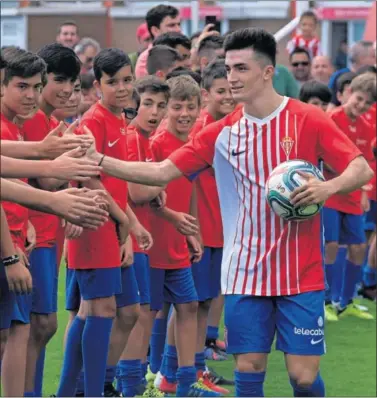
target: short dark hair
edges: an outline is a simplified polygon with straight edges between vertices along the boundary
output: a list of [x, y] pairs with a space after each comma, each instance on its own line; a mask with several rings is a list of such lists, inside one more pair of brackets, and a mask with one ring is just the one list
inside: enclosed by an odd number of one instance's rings
[[168, 32], [161, 35], [154, 40], [153, 45], [164, 45], [168, 46], [172, 48], [176, 48], [179, 44], [180, 45], [189, 50], [191, 50], [191, 41], [188, 37], [181, 33], [177, 32]]
[[179, 14], [179, 10], [175, 7], [168, 5], [161, 4], [155, 7], [154, 7], [147, 12], [146, 17], [146, 21], [149, 33], [153, 39], [154, 37], [151, 31], [151, 28], [154, 27], [160, 28], [162, 21], [167, 17], [176, 18]]
[[46, 45], [39, 50], [37, 54], [39, 56], [44, 60], [47, 65], [47, 73], [52, 73], [63, 76], [72, 81], [75, 81], [80, 74], [81, 64], [80, 60], [72, 49], [56, 43]]
[[81, 85], [82, 89], [88, 90], [92, 88], [93, 88], [93, 84], [95, 80], [95, 76], [91, 73], [81, 74]]
[[172, 78], [174, 77], [181, 76], [189, 76], [193, 78], [198, 84], [199, 85], [201, 85], [202, 80], [202, 76], [198, 73], [188, 68], [186, 68], [181, 66], [176, 68], [167, 74], [166, 79], [167, 81]]
[[301, 87], [299, 95], [299, 99], [303, 102], [308, 103], [310, 99], [315, 97], [319, 98], [322, 102], [326, 103], [330, 103], [332, 94], [329, 88], [324, 84], [315, 80], [311, 80], [304, 83]]
[[224, 47], [225, 53], [232, 50], [240, 50], [249, 48], [252, 49], [257, 57], [267, 59], [269, 64], [276, 65], [276, 59], [277, 45], [274, 36], [266, 30], [258, 28], [245, 28], [243, 29], [239, 29], [230, 34], [225, 38]]
[[99, 82], [104, 72], [105, 73], [112, 77], [122, 68], [125, 66], [131, 65], [131, 61], [128, 55], [123, 51], [117, 48], [107, 48], [100, 51], [96, 56], [94, 60], [93, 70], [94, 70], [95, 79]]
[[215, 51], [223, 48], [224, 42], [224, 37], [220, 36], [209, 36], [201, 41], [199, 44], [198, 53], [199, 56], [203, 56], [205, 51]]
[[318, 18], [316, 14], [313, 11], [309, 10], [304, 12], [303, 12], [300, 17], [300, 20], [298, 21], [303, 22], [301, 21], [305, 18], [312, 18], [315, 22], [315, 24], [318, 24]]
[[7, 65], [7, 63], [4, 59], [2, 53], [0, 53], [0, 69], [4, 69]]
[[214, 80], [219, 79], [227, 79], [227, 72], [224, 59], [217, 59], [212, 62], [203, 70], [202, 75], [202, 86], [206, 91], [210, 90], [213, 84]]
[[75, 21], [71, 20], [66, 20], [68, 21], [65, 21], [61, 24], [58, 26], [58, 34], [62, 32], [61, 31], [62, 27], [67, 26], [74, 26], [76, 29], [78, 33], [79, 29], [78, 26]]
[[147, 92], [155, 94], [159, 93], [163, 93], [164, 94], [167, 101], [168, 101], [170, 94], [170, 89], [168, 85], [160, 79], [155, 76], [147, 76], [145, 77], [140, 79], [136, 81], [135, 86], [134, 86], [138, 94], [141, 95]]
[[13, 47], [8, 49], [8, 51], [4, 50], [3, 49], [2, 54], [3, 58], [6, 63], [5, 75], [4, 80], [4, 84], [8, 84], [12, 79], [13, 77], [30, 78], [38, 74], [41, 74], [41, 80], [44, 85], [46, 81], [46, 64], [42, 58], [35, 54], [22, 49]]
[[150, 49], [147, 61], [147, 68], [148, 74], [152, 75], [156, 73], [156, 72], [160, 70], [165, 71], [172, 67], [176, 62], [181, 60], [179, 53], [174, 49], [170, 47], [163, 45], [157, 45]]
[[357, 75], [356, 73], [352, 72], [347, 72], [343, 74], [337, 79], [336, 86], [336, 91], [340, 93], [341, 94], [343, 94], [344, 90], [348, 84], [349, 86], [353, 80]]
[[289, 57], [289, 61], [291, 62], [294, 55], [297, 54], [303, 54], [307, 55], [309, 62], [311, 62], [311, 57], [309, 53], [305, 48], [301, 47], [295, 47], [291, 53]]

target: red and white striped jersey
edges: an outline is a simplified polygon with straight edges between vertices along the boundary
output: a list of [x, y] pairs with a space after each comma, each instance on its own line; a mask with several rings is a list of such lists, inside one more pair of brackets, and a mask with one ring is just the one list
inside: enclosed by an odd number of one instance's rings
[[322, 55], [322, 52], [319, 38], [315, 37], [311, 39], [306, 39], [304, 38], [300, 35], [296, 35], [288, 42], [287, 47], [288, 53], [291, 54], [294, 50], [294, 49], [298, 47], [306, 49], [309, 53], [312, 59], [316, 56]]
[[350, 161], [361, 154], [357, 148], [322, 111], [310, 105], [285, 97], [280, 106], [269, 116], [262, 120], [248, 115], [242, 110], [237, 110], [220, 121], [209, 126], [197, 135], [186, 145], [168, 157], [185, 175], [190, 175], [210, 165], [214, 167], [219, 196], [224, 232], [224, 246], [222, 268], [222, 293], [227, 294], [243, 294], [261, 296], [273, 296], [290, 295], [324, 289], [324, 278], [322, 252], [322, 228], [320, 215], [304, 222], [285, 222], [273, 213], [267, 203], [265, 196], [266, 181], [274, 168], [285, 160], [302, 159], [317, 165], [320, 157], [340, 173], [346, 168]]

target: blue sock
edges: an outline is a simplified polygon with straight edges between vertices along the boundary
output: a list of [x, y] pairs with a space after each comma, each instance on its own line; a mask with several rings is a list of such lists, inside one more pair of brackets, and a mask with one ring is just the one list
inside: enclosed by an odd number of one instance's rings
[[361, 266], [358, 266], [348, 260], [346, 260], [342, 291], [340, 303], [340, 308], [345, 308], [352, 300], [354, 296], [355, 290], [356, 285], [361, 278], [362, 268]]
[[150, 345], [150, 366], [152, 373], [156, 374], [160, 370], [165, 343], [167, 330], [167, 319], [162, 319], [158, 318], [155, 319], [151, 338]]
[[291, 379], [290, 381], [294, 391], [294, 397], [325, 397], [325, 388], [323, 380], [320, 375], [320, 373], [319, 372], [316, 379], [314, 382], [311, 386], [307, 387], [299, 387], [296, 382], [295, 380]]
[[204, 371], [206, 370], [205, 361], [205, 357], [204, 352], [200, 352], [195, 354], [195, 366], [197, 371]]
[[25, 392], [24, 395], [24, 397], [35, 397], [34, 392]]
[[215, 326], [207, 326], [207, 334], [206, 338], [209, 340], [217, 340], [219, 337], [219, 328]]
[[196, 370], [194, 366], [189, 366], [185, 367], [180, 367], [177, 372], [177, 380], [178, 382], [176, 396], [179, 397], [184, 397], [188, 396], [189, 391], [192, 384], [196, 383]]
[[106, 366], [105, 383], [106, 384], [111, 383], [111, 385], [114, 381], [116, 372], [116, 366]]
[[119, 370], [119, 376], [121, 381], [122, 389], [122, 395], [125, 397], [134, 397], [138, 392], [138, 388], [141, 383], [142, 376], [141, 365], [141, 360], [137, 359], [138, 360], [122, 360], [118, 362]]
[[82, 369], [77, 380], [76, 389], [76, 393], [84, 393], [85, 389], [84, 378], [84, 372]]
[[81, 342], [86, 321], [76, 316], [73, 321], [67, 335], [66, 346], [59, 386], [57, 392], [57, 397], [71, 397], [75, 395], [76, 389], [76, 382], [81, 369], [82, 369], [82, 349]]
[[116, 389], [119, 393], [120, 392], [123, 390], [123, 384], [121, 378], [120, 370], [120, 366], [119, 361], [116, 370]]
[[37, 361], [36, 368], [35, 378], [34, 383], [34, 396], [37, 397], [42, 397], [43, 385], [43, 381], [44, 367], [46, 350], [44, 347], [41, 352]]
[[372, 268], [368, 265], [366, 265], [363, 270], [363, 282], [366, 288], [367, 287], [372, 287], [377, 285], [377, 276], [376, 269]]
[[348, 250], [347, 247], [340, 247], [338, 251], [336, 260], [333, 266], [332, 285], [331, 290], [332, 294], [331, 301], [336, 302], [336, 303], [340, 302], [340, 298], [342, 289], [344, 273], [344, 269]]
[[146, 363], [141, 363], [141, 374], [142, 384], [146, 386], [147, 385], [146, 376], [148, 369], [148, 362], [144, 362]]
[[326, 287], [325, 296], [325, 302], [327, 305], [330, 301], [331, 303], [332, 292], [333, 278], [334, 264], [325, 264]]
[[236, 396], [239, 397], [264, 397], [263, 387], [265, 376], [265, 372], [255, 373], [245, 373], [237, 371], [234, 372], [235, 376]]
[[110, 336], [113, 322], [112, 318], [89, 316], [87, 319], [82, 338], [82, 347], [84, 370], [85, 396], [92, 397], [99, 397], [103, 395], [106, 370], [106, 364], [108, 355]]
[[166, 345], [163, 360], [163, 364], [161, 367], [161, 372], [166, 378], [169, 383], [176, 383], [177, 379], [176, 380], [176, 375], [178, 368], [178, 356], [176, 346]]

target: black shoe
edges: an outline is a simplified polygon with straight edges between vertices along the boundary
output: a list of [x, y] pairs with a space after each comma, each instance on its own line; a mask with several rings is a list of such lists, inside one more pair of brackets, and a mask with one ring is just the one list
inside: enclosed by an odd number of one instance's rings
[[358, 292], [358, 295], [362, 296], [362, 297], [371, 301], [376, 301], [376, 290], [377, 292], [376, 286], [374, 286], [366, 287], [364, 284]]
[[104, 397], [121, 397], [121, 393], [118, 391], [116, 389], [112, 383], [106, 383], [104, 387]]
[[85, 393], [83, 392], [76, 392], [75, 397], [85, 397]]
[[220, 375], [210, 368], [207, 369], [208, 374], [208, 378], [209, 378], [211, 382], [217, 385], [235, 385], [235, 383], [233, 380], [229, 380]]

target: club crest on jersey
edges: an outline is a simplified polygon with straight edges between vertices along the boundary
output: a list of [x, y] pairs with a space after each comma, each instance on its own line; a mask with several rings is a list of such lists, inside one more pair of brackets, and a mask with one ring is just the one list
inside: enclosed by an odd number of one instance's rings
[[287, 136], [283, 138], [280, 144], [285, 153], [288, 159], [294, 144], [294, 140], [291, 137]]

